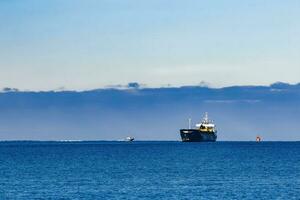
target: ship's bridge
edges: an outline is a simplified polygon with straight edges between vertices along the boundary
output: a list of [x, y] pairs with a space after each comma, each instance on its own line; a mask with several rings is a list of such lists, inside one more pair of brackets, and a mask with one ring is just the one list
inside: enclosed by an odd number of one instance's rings
[[201, 131], [211, 132], [215, 132], [215, 125], [210, 123], [209, 124], [199, 123], [201, 124], [196, 124], [196, 127]]
[[205, 112], [205, 117], [203, 119], [201, 123], [196, 124], [196, 127], [199, 128], [200, 131], [215, 132], [216, 132], [215, 127], [215, 126], [212, 121], [211, 122], [208, 118], [208, 114], [206, 113]]
[[197, 126], [195, 127], [200, 128], [201, 126], [210, 128], [214, 128], [216, 126], [214, 124], [210, 123], [208, 124], [200, 123], [195, 125]]

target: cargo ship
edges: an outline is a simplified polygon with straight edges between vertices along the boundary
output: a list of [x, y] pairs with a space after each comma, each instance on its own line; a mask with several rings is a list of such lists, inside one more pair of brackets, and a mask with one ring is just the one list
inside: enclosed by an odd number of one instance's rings
[[189, 119], [189, 128], [187, 129], [181, 129], [180, 132], [181, 138], [183, 142], [215, 142], [217, 138], [217, 132], [215, 124], [210, 120], [208, 118], [208, 113], [205, 113], [205, 115], [202, 121], [199, 123], [195, 125], [195, 128], [191, 128], [191, 119]]

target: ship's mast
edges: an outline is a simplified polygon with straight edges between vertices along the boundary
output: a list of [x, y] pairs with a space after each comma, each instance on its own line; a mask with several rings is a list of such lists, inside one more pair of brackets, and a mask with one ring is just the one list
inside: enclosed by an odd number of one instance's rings
[[191, 129], [191, 118], [187, 119], [189, 120], [189, 129]]
[[208, 114], [209, 113], [205, 112], [204, 121], [206, 123], [208, 123]]

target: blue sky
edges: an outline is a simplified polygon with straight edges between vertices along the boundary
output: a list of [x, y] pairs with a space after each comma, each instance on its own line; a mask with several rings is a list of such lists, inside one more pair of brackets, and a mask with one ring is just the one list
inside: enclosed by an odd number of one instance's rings
[[85, 1], [73, 0], [1, 0], [0, 8], [0, 86], [14, 87], [22, 89], [37, 90], [47, 90], [62, 87], [69, 89], [85, 89], [103, 87], [107, 85], [124, 84], [134, 81], [147, 84], [152, 87], [157, 87], [169, 84], [176, 85], [194, 85], [204, 81], [209, 82], [212, 86], [219, 87], [231, 85], [265, 85], [278, 81], [293, 83], [299, 82], [300, 66], [299, 54], [300, 50], [300, 2], [296, 0], [281, 1], [277, 0], [260, 0], [242, 1], [234, 0], [202, 1], [176, 1], [154, 0], [150, 1], [130, 0], [89, 0]]

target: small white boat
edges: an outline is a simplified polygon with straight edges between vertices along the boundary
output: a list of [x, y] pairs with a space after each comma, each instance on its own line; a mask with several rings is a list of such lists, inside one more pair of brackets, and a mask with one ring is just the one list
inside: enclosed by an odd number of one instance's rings
[[130, 142], [134, 141], [134, 138], [129, 136], [125, 138], [125, 141]]

